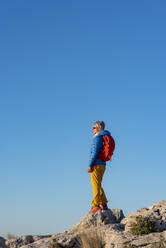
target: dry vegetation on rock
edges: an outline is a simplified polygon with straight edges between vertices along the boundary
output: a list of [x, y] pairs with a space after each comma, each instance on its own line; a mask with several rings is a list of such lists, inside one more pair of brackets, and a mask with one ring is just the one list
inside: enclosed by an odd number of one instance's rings
[[105, 245], [104, 242], [102, 235], [95, 232], [92, 232], [92, 231], [88, 233], [82, 233], [80, 236], [80, 244], [82, 248], [104, 248]]
[[160, 201], [148, 207], [141, 208], [129, 214], [125, 217], [122, 210], [116, 209], [111, 209], [97, 212], [91, 215], [89, 214], [85, 216], [73, 226], [73, 228], [62, 233], [42, 235], [28, 235], [17, 237], [9, 233], [8, 234], [8, 239], [6, 240], [2, 237], [0, 237], [0, 248], [143, 248], [166, 248], [166, 201]]
[[130, 230], [131, 234], [136, 235], [143, 235], [151, 233], [156, 231], [155, 225], [155, 221], [152, 219], [145, 217], [144, 217], [140, 215], [141, 216], [136, 216], [135, 222], [130, 225]]

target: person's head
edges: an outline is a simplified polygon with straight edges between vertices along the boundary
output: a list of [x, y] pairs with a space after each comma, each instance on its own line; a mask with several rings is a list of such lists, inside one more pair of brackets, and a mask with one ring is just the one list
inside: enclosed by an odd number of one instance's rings
[[103, 130], [104, 130], [105, 126], [105, 125], [104, 121], [96, 121], [93, 125], [93, 133], [95, 134]]

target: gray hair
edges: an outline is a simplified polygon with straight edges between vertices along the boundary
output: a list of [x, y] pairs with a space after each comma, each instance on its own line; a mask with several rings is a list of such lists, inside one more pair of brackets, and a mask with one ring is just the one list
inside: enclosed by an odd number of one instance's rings
[[94, 124], [96, 127], [102, 130], [104, 130], [105, 126], [105, 125], [104, 121], [96, 121]]

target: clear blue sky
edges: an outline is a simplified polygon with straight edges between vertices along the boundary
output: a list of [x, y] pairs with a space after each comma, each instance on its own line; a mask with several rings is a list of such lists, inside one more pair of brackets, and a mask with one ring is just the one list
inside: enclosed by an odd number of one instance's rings
[[110, 130], [116, 141], [116, 149], [111, 165], [108, 165], [103, 184], [111, 208], [122, 208], [125, 214], [141, 207], [147, 206], [166, 198], [166, 159], [165, 155], [166, 139], [166, 99], [165, 95], [166, 89], [166, 0], [128, 0], [84, 1], [72, 0], [56, 1], [30, 0], [26, 1], [18, 0], [8, 0], [0, 3], [0, 142], [0, 157], [1, 179], [0, 193], [1, 197], [0, 218], [1, 222], [0, 235], [4, 236], [9, 232], [16, 235], [56, 233], [68, 229], [89, 211], [92, 198], [92, 192], [90, 182], [90, 176], [86, 171], [88, 164], [93, 122], [97, 120], [104, 120], [106, 124], [106, 129]]

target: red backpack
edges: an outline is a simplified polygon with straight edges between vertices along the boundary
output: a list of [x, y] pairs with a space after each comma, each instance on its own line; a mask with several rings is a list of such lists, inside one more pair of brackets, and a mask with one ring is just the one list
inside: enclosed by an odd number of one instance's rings
[[103, 135], [103, 145], [102, 150], [98, 155], [97, 157], [104, 161], [109, 161], [111, 158], [113, 154], [115, 147], [115, 142], [112, 136], [108, 135]]

